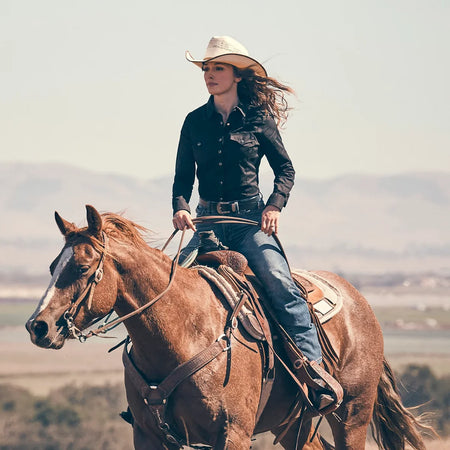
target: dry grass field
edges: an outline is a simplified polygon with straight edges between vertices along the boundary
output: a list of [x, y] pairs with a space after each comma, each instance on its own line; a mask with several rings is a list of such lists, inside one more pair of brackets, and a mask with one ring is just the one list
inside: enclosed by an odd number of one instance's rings
[[[264, 435], [257, 438], [252, 446], [252, 450], [272, 450], [277, 449], [282, 450], [282, 446], [272, 446], [273, 438], [271, 435]], [[435, 440], [431, 441], [427, 441], [426, 446], [427, 450], [450, 450], [450, 440]], [[378, 450], [378, 446], [374, 443], [370, 442], [366, 444], [366, 450]], [[411, 447], [407, 446], [404, 450], [411, 450]]]
[[[123, 372], [120, 349], [108, 354], [108, 349], [120, 341], [125, 334], [124, 328], [112, 333], [118, 339], [92, 339], [83, 344], [76, 341], [68, 341], [61, 351], [46, 350], [35, 347], [31, 342], [23, 325], [34, 308], [34, 304], [29, 302], [12, 302], [0, 301], [0, 352], [2, 356], [2, 363], [0, 367], [0, 384], [8, 383], [25, 388], [36, 395], [44, 396], [58, 387], [69, 385], [76, 386], [113, 384], [123, 384]], [[426, 323], [434, 324], [433, 320], [440, 320], [447, 325], [450, 321], [450, 313], [446, 310], [428, 310], [426, 314], [417, 310], [413, 311], [391, 308], [381, 308], [377, 306], [375, 310], [381, 322], [386, 326], [385, 335], [385, 343], [386, 353], [395, 370], [400, 371], [410, 363], [428, 364], [438, 376], [450, 374], [450, 332], [446, 325], [441, 329], [397, 329], [390, 327], [401, 317], [409, 323], [419, 322], [424, 319]], [[272, 446], [273, 436], [269, 434], [260, 436], [254, 442], [252, 448], [256, 450], [267, 450], [273, 448], [281, 448]], [[430, 450], [438, 450], [450, 449], [450, 441], [431, 441], [426, 448]], [[131, 429], [126, 428], [122, 434], [123, 442], [130, 443], [129, 448], [126, 443], [120, 447], [124, 450], [132, 448]], [[369, 443], [366, 448], [370, 450], [377, 448]]]
[[31, 342], [24, 327], [19, 329], [12, 328], [0, 330], [0, 352], [5, 363], [0, 366], [0, 382], [13, 384], [24, 387], [36, 394], [45, 395], [52, 389], [67, 384], [101, 384], [108, 383], [115, 384], [123, 381], [123, 368], [121, 360], [121, 350], [108, 354], [108, 349], [117, 341], [111, 339], [88, 342], [82, 344], [77, 341], [70, 341], [60, 350], [47, 350], [36, 347]]
[[[77, 341], [68, 341], [61, 350], [47, 350], [38, 348], [32, 344], [23, 325], [34, 309], [34, 303], [29, 302], [17, 303], [2, 301], [0, 305], [1, 309], [0, 324], [0, 350], [4, 363], [0, 365], [0, 383], [10, 382], [28, 389], [37, 394], [45, 394], [51, 389], [67, 383], [86, 384], [97, 384], [122, 382], [123, 372], [120, 349], [108, 354], [108, 350], [124, 337], [125, 331], [120, 327], [111, 333], [115, 338], [94, 338], [82, 344]], [[437, 376], [450, 374], [450, 311], [446, 310], [431, 309], [426, 312], [402, 308], [383, 308], [376, 306], [375, 311], [381, 323], [386, 325], [385, 334], [385, 352], [394, 369], [400, 371], [411, 363], [430, 365]], [[408, 323], [440, 319], [444, 325], [442, 330], [424, 329], [393, 329], [388, 327], [401, 317], [407, 317]]]

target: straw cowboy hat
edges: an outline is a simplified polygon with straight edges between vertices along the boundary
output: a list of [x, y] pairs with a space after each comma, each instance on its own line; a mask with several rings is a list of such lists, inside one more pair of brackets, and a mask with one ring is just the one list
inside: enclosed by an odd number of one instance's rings
[[234, 39], [228, 36], [216, 36], [211, 38], [207, 47], [204, 59], [200, 60], [193, 58], [190, 52], [186, 51], [185, 55], [187, 60], [202, 68], [203, 64], [210, 61], [226, 63], [241, 69], [249, 68], [253, 69], [256, 75], [260, 76], [267, 77], [267, 73], [264, 67], [256, 60], [248, 56], [248, 51], [244, 46]]

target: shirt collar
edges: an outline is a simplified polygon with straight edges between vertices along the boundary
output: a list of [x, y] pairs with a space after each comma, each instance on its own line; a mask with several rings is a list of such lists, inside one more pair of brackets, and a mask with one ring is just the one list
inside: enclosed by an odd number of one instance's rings
[[[214, 97], [211, 95], [206, 105], [206, 110], [207, 118], [210, 119], [214, 114], [218, 114], [214, 106]], [[235, 111], [239, 111], [244, 119], [246, 116], [247, 109], [245, 105], [241, 102], [232, 110]]]

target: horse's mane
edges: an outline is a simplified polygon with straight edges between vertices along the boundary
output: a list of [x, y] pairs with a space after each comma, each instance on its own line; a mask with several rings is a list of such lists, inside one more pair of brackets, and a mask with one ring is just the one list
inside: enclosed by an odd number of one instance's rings
[[[146, 228], [126, 218], [119, 214], [107, 212], [101, 214], [102, 222], [102, 230], [109, 238], [119, 242], [124, 242], [134, 247], [139, 250], [149, 249], [149, 246], [147, 242], [143, 237], [151, 231]], [[97, 251], [102, 252], [104, 249], [104, 244], [103, 239], [100, 239], [92, 235], [88, 226], [70, 231], [66, 236], [66, 242], [76, 241], [80, 237], [88, 238]]]
[[148, 232], [149, 230], [142, 226], [118, 214], [112, 213], [104, 213], [100, 216], [102, 217], [103, 225], [102, 229], [109, 237], [118, 241], [126, 241], [135, 247], [140, 249], [149, 247], [143, 237], [143, 234]]

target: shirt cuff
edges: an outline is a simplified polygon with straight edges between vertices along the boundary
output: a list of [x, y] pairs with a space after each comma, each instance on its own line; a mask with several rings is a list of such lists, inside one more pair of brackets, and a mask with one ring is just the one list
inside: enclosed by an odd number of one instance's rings
[[181, 197], [176, 197], [172, 199], [173, 214], [180, 210], [185, 210], [191, 213], [191, 211], [189, 205], [184, 198], [185, 197], [179, 196]]
[[280, 212], [284, 206], [285, 206], [287, 202], [287, 198], [284, 195], [276, 193], [272, 193], [269, 198], [266, 204], [267, 205], [271, 205], [276, 207], [280, 209]]

